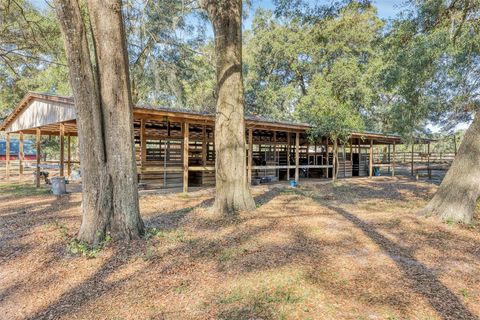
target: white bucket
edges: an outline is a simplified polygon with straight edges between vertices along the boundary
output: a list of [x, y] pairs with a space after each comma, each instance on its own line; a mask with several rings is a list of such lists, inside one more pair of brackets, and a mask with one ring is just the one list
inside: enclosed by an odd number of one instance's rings
[[66, 182], [64, 177], [62, 176], [60, 177], [52, 177], [51, 179], [51, 183], [52, 193], [56, 195], [59, 195], [66, 194]]

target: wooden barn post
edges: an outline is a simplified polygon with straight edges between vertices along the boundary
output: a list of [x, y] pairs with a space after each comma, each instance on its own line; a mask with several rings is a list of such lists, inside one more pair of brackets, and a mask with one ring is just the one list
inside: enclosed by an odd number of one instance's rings
[[41, 136], [41, 132], [40, 128], [36, 128], [36, 161], [35, 180], [35, 184], [37, 188], [40, 187], [40, 158], [41, 154], [40, 149], [41, 147], [40, 142]]
[[67, 135], [67, 176], [70, 176], [71, 174], [71, 135], [69, 132]]
[[[276, 131], [273, 131], [273, 145], [274, 165], [277, 166], [279, 165], [278, 161], [277, 152], [277, 144]], [[279, 178], [279, 170], [277, 169], [275, 169], [275, 176], [278, 176]]]
[[350, 160], [352, 164], [352, 171], [353, 169], [353, 140], [350, 136], [349, 141], [350, 156]]
[[430, 141], [428, 141], [427, 146], [427, 170], [429, 179], [431, 179], [430, 161]]
[[[307, 137], [306, 146], [306, 161], [307, 159], [306, 163], [308, 166], [310, 165], [309, 160], [309, 152], [310, 146], [308, 138]], [[306, 173], [306, 178], [310, 177], [309, 176], [309, 167], [308, 168], [307, 166]]]
[[291, 142], [290, 140], [291, 136], [290, 132], [287, 132], [287, 151], [286, 149], [287, 157], [287, 181], [291, 180], [290, 179], [290, 146]]
[[146, 164], [146, 156], [147, 152], [146, 143], [145, 122], [145, 119], [141, 119], [140, 122], [140, 158], [141, 168], [143, 169]]
[[369, 156], [369, 177], [372, 178], [373, 174], [373, 139], [370, 139]]
[[388, 144], [388, 165], [389, 163], [388, 170], [389, 175], [391, 172], [391, 163], [392, 165], [391, 156], [391, 144]]
[[207, 158], [207, 138], [206, 125], [203, 125], [202, 130], [202, 166], [206, 166]]
[[252, 173], [253, 153], [253, 132], [252, 128], [249, 128], [248, 131], [248, 164], [248, 169], [247, 178], [248, 184], [251, 184], [252, 178]]
[[[329, 152], [328, 148], [329, 149], [328, 141], [329, 139], [327, 135], [326, 140], [326, 145], [325, 143], [326, 149], [326, 164], [328, 167], [330, 163], [329, 162]], [[326, 171], [326, 177], [328, 180], [329, 176], [329, 169], [327, 166]]]
[[358, 160], [359, 158], [358, 163], [358, 175], [361, 176], [361, 173], [360, 166], [362, 162], [361, 151], [361, 143], [359, 138], [357, 138], [357, 144]]
[[65, 127], [64, 123], [60, 123], [60, 159], [59, 174], [60, 176], [64, 176], [64, 163], [65, 165], [64, 156], [64, 143]]
[[415, 142], [412, 142], [411, 151], [411, 174], [413, 177], [414, 173], [414, 148]]
[[189, 126], [188, 122], [184, 122], [183, 139], [183, 192], [186, 193], [188, 192], [188, 185], [189, 157]]
[[295, 158], [295, 180], [298, 184], [299, 178], [299, 152], [300, 136], [299, 132], [296, 132], [296, 139]]
[[396, 143], [394, 140], [393, 145], [393, 153], [392, 170], [392, 176], [395, 176], [395, 172], [396, 158]]
[[20, 131], [19, 140], [19, 152], [18, 156], [19, 160], [19, 172], [20, 176], [23, 176], [24, 170], [24, 135], [22, 131]]

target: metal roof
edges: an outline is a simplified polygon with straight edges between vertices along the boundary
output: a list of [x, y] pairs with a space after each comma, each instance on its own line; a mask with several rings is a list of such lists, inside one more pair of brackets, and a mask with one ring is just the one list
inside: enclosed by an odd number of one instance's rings
[[[8, 125], [27, 107], [29, 102], [34, 99], [41, 99], [55, 102], [55, 101], [64, 103], [74, 105], [74, 101], [73, 97], [56, 95], [46, 93], [28, 92], [26, 95], [0, 125], [0, 131], [5, 130]], [[209, 118], [214, 122], [215, 114], [207, 112], [193, 111], [188, 109], [182, 108], [162, 107], [164, 106], [144, 105], [140, 104], [133, 107], [134, 111], [147, 110], [162, 112], [173, 113], [180, 115], [198, 116]], [[299, 129], [308, 129], [310, 126], [304, 123], [279, 121], [260, 116], [245, 116], [246, 121], [275, 125], [292, 127], [296, 127]]]
[[[10, 123], [26, 108], [31, 100], [36, 99], [41, 99], [53, 102], [59, 102], [65, 104], [74, 105], [74, 101], [73, 97], [56, 95], [46, 93], [28, 92], [25, 96], [9, 115], [5, 119], [0, 126], [0, 131], [5, 130]], [[136, 105], [134, 108], [134, 113], [147, 113], [151, 111], [162, 114], [179, 116], [179, 118], [187, 116], [190, 117], [197, 117], [202, 120], [207, 120], [211, 122], [215, 120], [215, 114], [207, 112], [195, 111], [182, 108], [175, 108], [150, 105]], [[245, 116], [246, 122], [254, 126], [259, 126], [264, 125], [270, 127], [278, 126], [286, 129], [303, 130], [308, 130], [311, 125], [304, 123], [280, 121], [275, 120], [262, 116]], [[386, 134], [375, 132], [363, 131], [365, 132], [352, 132], [352, 137], [362, 139], [374, 139], [387, 142], [396, 142], [401, 143], [401, 136], [394, 134]], [[431, 139], [416, 138], [416, 142], [425, 142], [432, 141]]]

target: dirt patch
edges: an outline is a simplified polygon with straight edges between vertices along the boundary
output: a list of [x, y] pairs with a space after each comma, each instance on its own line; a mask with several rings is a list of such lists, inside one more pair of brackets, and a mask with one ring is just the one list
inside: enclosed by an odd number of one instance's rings
[[32, 194], [19, 187], [2, 186], [0, 197], [0, 319], [478, 319], [480, 308], [480, 234], [478, 227], [444, 224], [432, 218], [426, 219], [415, 214], [435, 192], [436, 185], [399, 178], [341, 180], [337, 183], [312, 183], [293, 190], [283, 185], [254, 187], [257, 209], [254, 213], [242, 213], [238, 219], [229, 222], [213, 215], [211, 211], [213, 189], [186, 194], [148, 194], [141, 196], [141, 212], [148, 228], [147, 239], [130, 243], [110, 243], [92, 259], [71, 252], [66, 248], [80, 226], [80, 193], [57, 197], [41, 192]]

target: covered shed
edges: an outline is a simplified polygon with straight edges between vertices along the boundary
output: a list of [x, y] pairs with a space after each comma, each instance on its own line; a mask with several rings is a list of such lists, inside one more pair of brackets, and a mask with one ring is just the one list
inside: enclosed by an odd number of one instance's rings
[[[204, 186], [215, 185], [215, 175], [214, 115], [205, 113], [151, 106], [135, 106], [133, 110], [134, 120], [134, 134], [139, 182], [140, 188], [167, 188], [182, 187], [186, 193], [189, 186]], [[313, 142], [308, 139], [309, 125], [301, 123], [278, 122], [256, 117], [246, 117], [245, 141], [247, 149], [247, 161], [248, 178], [252, 183], [305, 178], [332, 178], [333, 162], [332, 143], [327, 136]], [[18, 135], [21, 149], [25, 133], [36, 135], [36, 164], [37, 176], [40, 169], [40, 139], [42, 135], [54, 135], [60, 137], [59, 175], [69, 175], [71, 170], [71, 148], [70, 137], [77, 135], [76, 116], [73, 98], [29, 92], [0, 126], [0, 130], [5, 131], [7, 143], [6, 147], [7, 159], [5, 165], [6, 177], [10, 176], [10, 136]], [[338, 156], [338, 177], [372, 176], [374, 167], [386, 167], [394, 176], [397, 156], [395, 146], [402, 143], [400, 136], [365, 132], [353, 132], [348, 143], [340, 148]], [[376, 161], [373, 151], [377, 144], [394, 148], [388, 153], [388, 159], [383, 158], [380, 163]], [[19, 167], [21, 173], [23, 158], [19, 156]], [[65, 156], [65, 143], [67, 151]]]

